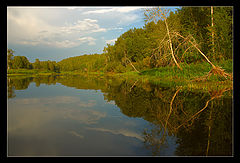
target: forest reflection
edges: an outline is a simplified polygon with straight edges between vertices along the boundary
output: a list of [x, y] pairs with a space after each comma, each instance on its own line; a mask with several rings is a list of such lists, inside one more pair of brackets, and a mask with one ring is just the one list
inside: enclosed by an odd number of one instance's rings
[[206, 91], [189, 90], [179, 86], [173, 87], [157, 84], [147, 81], [143, 81], [131, 79], [125, 79], [95, 76], [96, 77], [84, 76], [73, 76], [50, 76], [28, 77], [8, 77], [8, 98], [16, 97], [15, 90], [20, 90], [27, 89], [30, 83], [34, 82], [37, 87], [43, 84], [49, 85], [59, 83], [68, 87], [73, 87], [77, 89], [84, 89], [101, 90], [104, 94], [104, 99], [109, 102], [112, 101], [117, 105], [122, 113], [129, 117], [136, 117], [141, 118], [149, 122], [153, 126], [142, 131], [145, 148], [150, 149], [153, 155], [157, 155], [166, 148], [171, 140], [170, 137], [174, 137], [177, 145], [174, 155], [187, 156], [223, 155], [232, 155], [232, 88], [227, 88], [215, 90], [210, 89]]

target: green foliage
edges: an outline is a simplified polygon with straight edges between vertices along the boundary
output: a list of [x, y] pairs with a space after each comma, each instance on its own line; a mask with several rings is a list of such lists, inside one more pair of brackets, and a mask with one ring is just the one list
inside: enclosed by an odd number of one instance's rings
[[[214, 27], [211, 27], [211, 18], [210, 7], [182, 7], [176, 13], [170, 12], [166, 19], [167, 20], [170, 32], [178, 32], [185, 37], [190, 35], [194, 38], [197, 45], [209, 58], [212, 61], [224, 59], [232, 59], [232, 7], [214, 7]], [[146, 19], [155, 21], [148, 21], [143, 28], [137, 29], [131, 29], [121, 35], [117, 40], [114, 45], [108, 45], [104, 48], [104, 52], [107, 57], [107, 62], [116, 62], [126, 67], [129, 67], [128, 59], [135, 65], [138, 70], [143, 70], [149, 68], [165, 67], [166, 66], [173, 63], [171, 56], [169, 53], [168, 45], [164, 45], [163, 39], [166, 39], [166, 27], [163, 20], [161, 18], [161, 13], [159, 13], [153, 9], [145, 13]], [[193, 46], [189, 44], [184, 44], [184, 40], [174, 37], [172, 39], [173, 47], [176, 59], [180, 62], [183, 62], [188, 64], [192, 63], [205, 62], [203, 58], [195, 48], [189, 46]], [[214, 34], [214, 45], [212, 41], [212, 31]], [[215, 54], [213, 54], [213, 47], [215, 50]], [[114, 67], [112, 63], [110, 67]]]
[[39, 61], [39, 59], [36, 59], [34, 63], [32, 64], [34, 69], [43, 70], [51, 72], [59, 72], [59, 67], [56, 62], [57, 61], [49, 61], [51, 60], [45, 61]]
[[14, 54], [13, 56], [14, 51], [11, 49], [7, 49], [7, 63], [8, 69], [12, 68], [13, 60], [13, 58]]
[[30, 69], [32, 68], [31, 64], [25, 56], [14, 56], [13, 60], [12, 61], [12, 68], [15, 69], [19, 69], [23, 68]]
[[126, 71], [126, 68], [122, 65], [116, 62], [112, 62], [108, 63], [104, 68], [103, 71], [106, 72], [112, 72], [121, 73]]
[[[179, 80], [183, 80], [187, 81], [193, 79], [197, 77], [206, 75], [211, 69], [211, 67], [208, 63], [204, 62], [205, 63], [193, 63], [189, 64], [185, 63], [181, 64], [181, 66], [183, 69], [184, 70], [179, 70], [175, 65], [174, 67], [170, 66], [155, 68], [148, 69], [141, 71], [141, 76], [156, 77], [166, 80], [171, 80], [173, 79], [178, 81]], [[226, 72], [231, 73], [233, 72], [233, 64], [232, 60], [223, 60], [220, 62], [215, 62], [214, 64], [221, 66]], [[211, 77], [210, 80], [220, 81], [221, 79], [216, 77], [214, 80], [214, 77]]]
[[126, 71], [125, 67], [123, 65], [119, 64], [115, 67], [115, 68], [114, 72], [121, 73]]
[[36, 59], [34, 63], [33, 64], [33, 68], [36, 69], [40, 69], [41, 68], [39, 59]]
[[72, 57], [65, 59], [64, 59], [57, 63], [57, 64], [59, 67], [60, 71], [71, 71], [86, 72], [90, 72], [103, 71], [103, 69], [105, 65], [105, 61], [106, 59], [104, 54], [93, 54], [91, 55], [84, 55], [80, 56]]
[[182, 34], [185, 35], [191, 34], [196, 40], [202, 50], [205, 51], [207, 50], [208, 46], [206, 43], [208, 39], [207, 33], [208, 31], [206, 27], [210, 26], [211, 24], [211, 18], [210, 11], [210, 7], [182, 7], [179, 11], [179, 17], [182, 28], [181, 31]]
[[232, 16], [233, 12], [233, 8], [231, 7], [213, 7], [214, 28], [215, 29], [211, 29], [214, 31], [214, 47], [216, 55], [215, 53], [215, 59], [220, 60], [224, 58], [225, 59], [232, 59], [233, 57], [233, 49], [232, 51], [233, 45], [233, 34], [232, 36], [233, 28], [233, 18]]
[[[211, 16], [210, 7], [182, 7], [179, 11], [179, 18], [182, 26], [181, 33], [184, 35], [191, 34], [196, 40], [196, 41], [203, 52], [208, 55], [208, 57], [212, 60], [228, 59], [232, 59], [232, 46], [233, 42], [232, 33], [233, 26], [232, 7], [213, 7], [213, 28], [211, 25]], [[212, 39], [212, 32], [214, 36]], [[214, 53], [213, 51], [214, 48]]]

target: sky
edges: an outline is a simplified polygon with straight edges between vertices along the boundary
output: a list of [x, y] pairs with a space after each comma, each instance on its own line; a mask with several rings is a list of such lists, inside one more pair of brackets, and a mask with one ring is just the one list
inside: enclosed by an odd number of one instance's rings
[[142, 28], [144, 25], [144, 21], [143, 6], [117, 7], [111, 6], [113, 7], [7, 7], [7, 47], [15, 51], [14, 55], [26, 56], [30, 62], [34, 62], [37, 58], [41, 61], [52, 60], [57, 61], [70, 57], [96, 53], [101, 54], [107, 43], [114, 44], [115, 40], [122, 34], [132, 28]]

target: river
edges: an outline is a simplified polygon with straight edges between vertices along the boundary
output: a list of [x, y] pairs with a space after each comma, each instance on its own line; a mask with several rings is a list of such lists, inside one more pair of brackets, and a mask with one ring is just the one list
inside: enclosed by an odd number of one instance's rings
[[233, 156], [233, 134], [232, 130], [233, 118], [232, 112], [233, 106], [233, 91], [229, 89], [209, 90], [209, 91], [185, 89], [179, 86], [172, 86], [146, 81], [108, 77], [104, 77], [100, 76], [96, 77], [71, 75], [71, 76], [8, 77], [7, 132], [7, 152], [8, 156]]

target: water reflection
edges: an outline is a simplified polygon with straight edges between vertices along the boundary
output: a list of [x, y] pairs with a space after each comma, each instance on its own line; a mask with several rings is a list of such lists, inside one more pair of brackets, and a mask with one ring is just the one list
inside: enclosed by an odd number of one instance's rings
[[[16, 98], [9, 109], [9, 124], [8, 128], [9, 138], [9, 145], [18, 147], [9, 151], [10, 154], [18, 153], [23, 148], [19, 144], [19, 140], [20, 134], [38, 138], [39, 142], [45, 141], [47, 143], [40, 145], [39, 151], [34, 151], [39, 155], [61, 155], [60, 149], [60, 145], [51, 146], [52, 142], [59, 143], [47, 134], [55, 132], [54, 137], [64, 128], [56, 128], [56, 126], [48, 128], [41, 127], [52, 123], [57, 124], [57, 126], [66, 125], [60, 117], [64, 117], [65, 120], [77, 121], [79, 125], [84, 123], [85, 127], [80, 127], [73, 123], [66, 131], [68, 135], [66, 140], [70, 141], [70, 135], [78, 138], [78, 144], [82, 144], [82, 151], [77, 147], [72, 147], [69, 153], [63, 155], [79, 155], [79, 151], [83, 155], [89, 155], [88, 150], [97, 155], [118, 155], [118, 153], [124, 153], [125, 147], [120, 147], [116, 153], [111, 153], [110, 149], [114, 148], [115, 139], [108, 137], [116, 135], [135, 139], [139, 141], [137, 146], [135, 143], [134, 150], [127, 151], [129, 155], [184, 155], [188, 156], [223, 155], [232, 155], [232, 88], [225, 88], [216, 90], [210, 89], [207, 91], [188, 90], [182, 87], [168, 87], [146, 81], [105, 77], [73, 76], [46, 76], [44, 77], [14, 77], [8, 78], [8, 99]], [[101, 91], [95, 96], [103, 96], [106, 104], [99, 103], [98, 100], [88, 99], [84, 99], [76, 95], [59, 94], [51, 97], [43, 97], [19, 98], [15, 91], [27, 89], [33, 81], [38, 88], [42, 84], [49, 85], [59, 83], [64, 86], [71, 87], [82, 90], [90, 90]], [[119, 114], [115, 117], [116, 112], [111, 112], [117, 106], [122, 114], [130, 118], [141, 118], [139, 119], [131, 119], [122, 121], [123, 117]], [[91, 151], [92, 149], [83, 141], [86, 136], [94, 142], [95, 151]], [[30, 143], [27, 151], [21, 154], [27, 153], [31, 156]], [[107, 113], [97, 108], [110, 108]], [[47, 137], [37, 135], [40, 131], [49, 136]], [[43, 152], [44, 145], [49, 149], [47, 154]], [[141, 119], [150, 124], [148, 125], [141, 125]], [[125, 126], [133, 126], [129, 128], [123, 127], [123, 122], [130, 123]], [[98, 136], [92, 137], [87, 133], [93, 133]], [[102, 144], [101, 141], [106, 143], [105, 138], [108, 138], [108, 144]], [[63, 135], [59, 135], [57, 139], [63, 139]], [[93, 92], [87, 92], [87, 95], [92, 96]], [[20, 106], [25, 106], [21, 109], [16, 109]], [[141, 129], [140, 133], [136, 131]], [[111, 118], [107, 115], [111, 114]], [[140, 141], [143, 145], [139, 145]], [[27, 117], [26, 119], [20, 117]], [[105, 150], [100, 149], [104, 147]]]

